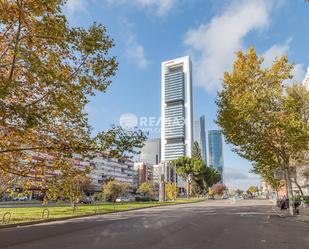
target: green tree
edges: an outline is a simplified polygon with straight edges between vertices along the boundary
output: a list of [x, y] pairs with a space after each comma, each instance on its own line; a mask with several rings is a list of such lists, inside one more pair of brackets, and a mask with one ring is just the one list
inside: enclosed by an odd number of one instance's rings
[[187, 187], [187, 197], [189, 198], [191, 191], [190, 186], [192, 181], [194, 181], [203, 171], [205, 167], [205, 166], [202, 160], [199, 160], [188, 157], [180, 157], [172, 162], [176, 169], [177, 174], [184, 179], [185, 179]]
[[155, 193], [155, 192], [154, 188], [152, 184], [148, 183], [144, 182], [146, 183], [143, 183], [139, 186], [138, 191], [138, 192], [144, 196], [146, 196], [152, 199], [154, 197]]
[[254, 163], [253, 165], [254, 169], [253, 172], [260, 175], [267, 184], [269, 184], [272, 189], [276, 191], [277, 195], [279, 190], [282, 186], [280, 179], [277, 179], [275, 176], [275, 170], [277, 169], [269, 165], [262, 165], [259, 163]]
[[129, 185], [125, 183], [122, 183], [118, 181], [113, 180], [106, 183], [103, 187], [103, 192], [107, 201], [115, 202], [118, 197], [124, 196], [128, 193], [129, 187]]
[[[223, 85], [223, 89], [219, 94], [217, 102], [218, 106], [217, 124], [223, 129], [226, 141], [234, 145], [234, 150], [241, 156], [260, 165], [282, 170], [285, 174], [287, 181], [287, 189], [290, 197], [293, 197], [291, 182], [291, 172], [292, 162], [296, 160], [300, 160], [308, 149], [308, 142], [309, 126], [304, 120], [303, 114], [297, 108], [299, 101], [290, 91], [291, 87], [285, 86], [284, 82], [292, 78], [291, 74], [293, 67], [288, 61], [286, 56], [276, 59], [270, 68], [265, 68], [261, 66], [263, 60], [257, 56], [254, 49], [250, 48], [248, 53], [246, 54], [241, 51], [237, 52], [237, 58], [234, 64], [232, 72], [224, 74]], [[293, 207], [289, 210], [293, 213]]]
[[207, 193], [207, 188], [220, 181], [221, 177], [220, 173], [215, 169], [206, 166], [203, 160], [199, 159], [192, 158], [186, 157], [180, 157], [172, 162], [176, 169], [177, 174], [181, 177], [186, 180], [187, 184], [187, 197], [189, 197], [189, 194], [200, 195]]
[[[0, 4], [0, 147], [0, 171], [24, 177], [29, 180], [38, 179], [43, 179], [42, 183], [48, 182], [54, 179], [47, 179], [55, 173], [66, 175], [63, 160], [71, 157], [72, 153], [78, 153], [85, 155], [92, 151], [107, 151], [112, 156], [120, 156], [135, 153], [137, 148], [141, 147], [145, 137], [141, 131], [126, 131], [119, 127], [113, 127], [108, 131], [99, 133], [94, 137], [90, 136], [91, 132], [85, 108], [90, 96], [94, 96], [97, 91], [105, 92], [111, 83], [111, 77], [115, 75], [117, 68], [116, 58], [110, 55], [110, 50], [114, 45], [113, 41], [108, 35], [106, 29], [103, 25], [94, 23], [87, 29], [80, 27], [71, 27], [62, 12], [64, 0], [37, 1], [17, 0], [2, 0]], [[33, 159], [33, 153], [39, 155], [44, 158], [38, 161]], [[53, 167], [46, 167], [52, 157]], [[77, 175], [83, 172], [74, 171]]]
[[193, 159], [202, 160], [201, 151], [198, 141], [196, 141], [193, 143], [192, 152], [192, 157]]
[[221, 181], [222, 179], [222, 177], [220, 173], [217, 169], [210, 167], [205, 167], [205, 169], [203, 173], [203, 178], [209, 187]]

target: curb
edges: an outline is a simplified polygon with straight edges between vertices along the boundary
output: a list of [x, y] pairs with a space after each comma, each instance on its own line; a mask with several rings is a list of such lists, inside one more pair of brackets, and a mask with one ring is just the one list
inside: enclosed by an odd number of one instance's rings
[[69, 220], [73, 219], [90, 217], [97, 216], [104, 216], [106, 215], [120, 213], [133, 211], [146, 209], [160, 207], [189, 204], [203, 202], [207, 200], [199, 200], [198, 201], [179, 203], [165, 204], [167, 205], [162, 204], [154, 206], [140, 207], [127, 210], [123, 210], [115, 211], [104, 213], [98, 213], [82, 215], [65, 217], [61, 218], [52, 218], [50, 219], [33, 221], [21, 223], [17, 223], [4, 225], [0, 225], [0, 230], [10, 228], [18, 228], [33, 225], [39, 224], [48, 223], [56, 221], [60, 221]]

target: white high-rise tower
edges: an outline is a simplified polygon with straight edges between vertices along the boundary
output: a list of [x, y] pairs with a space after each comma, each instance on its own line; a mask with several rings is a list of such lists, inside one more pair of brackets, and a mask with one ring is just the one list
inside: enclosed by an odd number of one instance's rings
[[161, 158], [163, 162], [172, 160], [182, 156], [191, 156], [193, 137], [193, 110], [192, 87], [192, 69], [190, 57], [188, 56], [183, 57], [168, 61], [162, 63], [161, 108]]

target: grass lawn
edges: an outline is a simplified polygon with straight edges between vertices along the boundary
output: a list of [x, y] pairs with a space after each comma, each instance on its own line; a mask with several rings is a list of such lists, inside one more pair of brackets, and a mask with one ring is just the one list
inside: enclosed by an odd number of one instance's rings
[[[171, 205], [179, 203], [185, 203], [198, 201], [198, 199], [177, 199], [179, 200], [168, 202], [144, 202], [122, 203], [118, 203], [114, 204], [112, 203], [80, 205], [76, 206], [74, 213], [72, 206], [58, 206], [46, 207], [42, 206], [38, 207], [28, 207], [0, 208], [0, 227], [2, 224], [2, 219], [3, 215], [7, 212], [11, 212], [11, 218], [9, 224], [14, 224], [42, 220], [42, 215], [45, 208], [49, 211], [49, 219], [54, 219], [68, 217], [75, 217], [84, 215], [99, 214], [109, 213], [113, 212], [129, 210], [138, 208], [159, 206], [162, 205]], [[46, 213], [45, 216], [46, 219]]]

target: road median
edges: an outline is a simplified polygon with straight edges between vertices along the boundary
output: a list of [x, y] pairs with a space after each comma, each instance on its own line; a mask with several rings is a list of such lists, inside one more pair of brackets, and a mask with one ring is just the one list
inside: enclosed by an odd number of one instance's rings
[[71, 219], [76, 218], [88, 217], [92, 216], [131, 211], [149, 208], [166, 206], [182, 204], [186, 204], [198, 202], [205, 201], [205, 199], [179, 199], [179, 200], [167, 202], [145, 202], [123, 203], [113, 203], [94, 205], [79, 205], [74, 208], [69, 206], [63, 207], [64, 206], [44, 207], [24, 207], [4, 208], [0, 208], [0, 212], [1, 222], [0, 229], [5, 228], [30, 225], [43, 223], [55, 221], [59, 221]]

